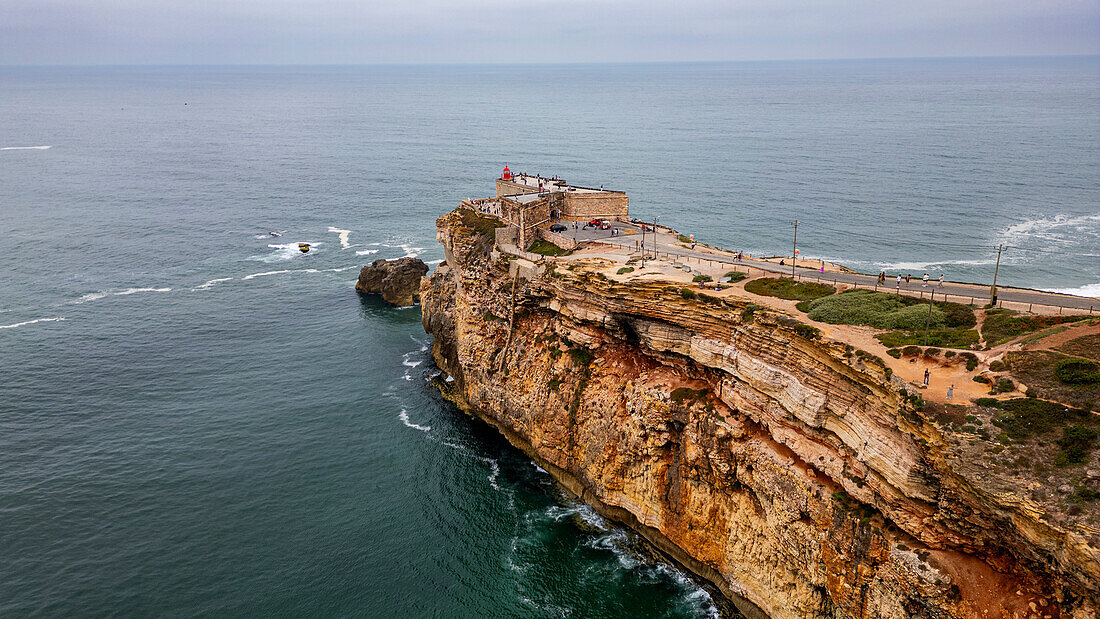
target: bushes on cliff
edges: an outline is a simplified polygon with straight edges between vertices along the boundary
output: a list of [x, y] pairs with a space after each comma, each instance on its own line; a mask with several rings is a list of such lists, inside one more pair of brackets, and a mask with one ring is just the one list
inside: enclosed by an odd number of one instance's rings
[[1066, 384], [1079, 385], [1087, 385], [1100, 384], [1100, 366], [1095, 362], [1083, 359], [1070, 358], [1059, 361], [1055, 367], [1055, 374], [1059, 380]]
[[990, 309], [986, 311], [986, 316], [981, 329], [983, 338], [990, 347], [1013, 339], [1021, 335], [1065, 323], [1085, 320], [1089, 316], [1026, 316], [1018, 315], [1015, 311], [1006, 309]]
[[834, 287], [829, 285], [811, 282], [799, 282], [789, 278], [760, 278], [744, 284], [746, 291], [763, 296], [770, 296], [788, 300], [807, 301], [833, 295], [836, 291]]

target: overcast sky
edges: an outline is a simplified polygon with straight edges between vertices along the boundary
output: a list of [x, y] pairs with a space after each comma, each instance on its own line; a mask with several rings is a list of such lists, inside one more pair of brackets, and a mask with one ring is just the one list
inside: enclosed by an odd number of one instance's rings
[[492, 62], [603, 62], [1095, 54], [1100, 53], [1100, 0], [681, 0], [664, 2], [633, 0], [0, 0], [0, 64], [330, 64]]

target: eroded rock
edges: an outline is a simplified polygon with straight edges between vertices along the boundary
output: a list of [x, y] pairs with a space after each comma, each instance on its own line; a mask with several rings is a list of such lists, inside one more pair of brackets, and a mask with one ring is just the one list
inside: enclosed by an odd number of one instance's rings
[[429, 267], [420, 259], [412, 257], [404, 257], [393, 260], [380, 259], [362, 268], [355, 289], [361, 293], [380, 294], [385, 301], [395, 306], [409, 306], [419, 301], [420, 280], [429, 271]]

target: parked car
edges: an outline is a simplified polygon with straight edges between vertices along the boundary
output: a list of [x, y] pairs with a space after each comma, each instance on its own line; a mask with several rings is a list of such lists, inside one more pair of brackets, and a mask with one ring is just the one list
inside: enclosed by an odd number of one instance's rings
[[604, 221], [603, 221], [599, 224], [598, 228], [602, 230], [607, 230], [611, 228], [611, 226], [610, 222]]
[[603, 221], [598, 219], [593, 219], [588, 222], [589, 225], [598, 227], [599, 226], [603, 223]]
[[567, 228], [565, 225], [558, 223], [551, 225], [549, 229], [553, 232], [563, 232], [567, 230]]

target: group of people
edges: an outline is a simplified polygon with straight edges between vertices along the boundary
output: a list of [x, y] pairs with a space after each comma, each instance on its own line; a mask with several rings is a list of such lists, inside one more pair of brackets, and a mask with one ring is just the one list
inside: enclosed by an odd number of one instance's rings
[[[930, 275], [927, 272], [923, 274], [922, 281], [922, 288], [928, 288]], [[896, 287], [900, 290], [903, 279], [902, 275], [898, 274], [896, 278]], [[880, 272], [878, 282], [880, 285], [884, 285], [886, 276], [885, 272]], [[912, 277], [910, 273], [903, 278], [907, 288], [909, 286]], [[943, 287], [944, 283], [944, 274], [941, 273], [938, 280], [938, 287]]]

